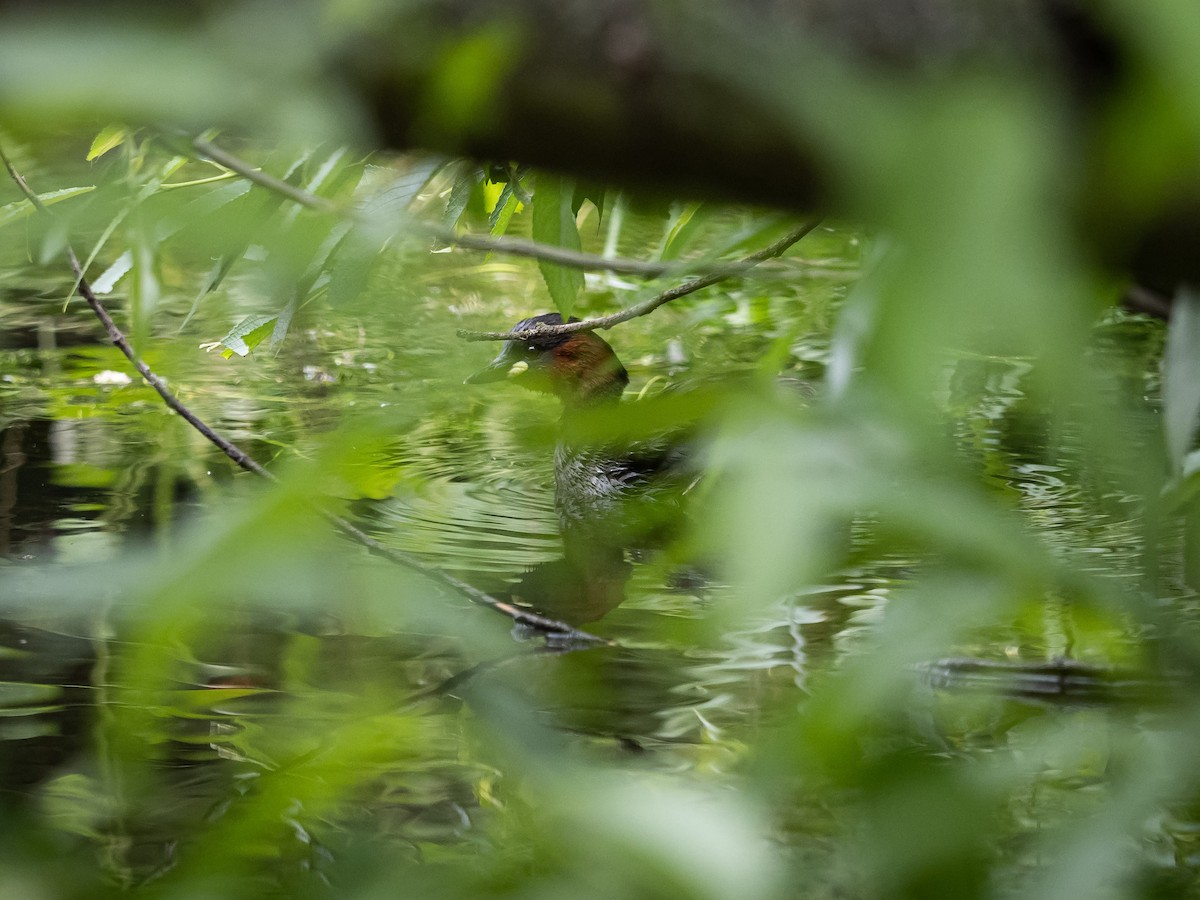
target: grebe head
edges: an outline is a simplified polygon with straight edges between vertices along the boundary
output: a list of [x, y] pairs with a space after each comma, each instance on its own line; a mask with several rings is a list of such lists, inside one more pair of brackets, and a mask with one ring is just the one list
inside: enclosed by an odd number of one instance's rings
[[[619, 399], [629, 380], [627, 373], [609, 344], [590, 330], [568, 334], [507, 341], [499, 355], [483, 369], [466, 379], [466, 383], [473, 384], [510, 380], [530, 389], [558, 396], [567, 407]], [[556, 312], [523, 319], [512, 328], [514, 332], [528, 331], [539, 326], [563, 324], [562, 317]]]

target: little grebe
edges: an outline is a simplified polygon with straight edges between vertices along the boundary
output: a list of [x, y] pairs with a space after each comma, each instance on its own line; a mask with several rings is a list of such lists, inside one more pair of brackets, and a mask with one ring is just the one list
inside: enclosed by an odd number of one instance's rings
[[[606, 408], [617, 409], [630, 377], [609, 344], [593, 332], [585, 332], [508, 341], [499, 355], [489, 365], [465, 380], [471, 384], [510, 380], [536, 391], [557, 395], [563, 407], [560, 435], [555, 451], [555, 508], [564, 537], [606, 532], [609, 538], [628, 531], [628, 522], [617, 521], [630, 516], [630, 500], [651, 501], [650, 507], [678, 494], [685, 474], [685, 454], [679, 440], [667, 438], [619, 446], [579, 437], [587, 428], [575, 428], [582, 420]], [[514, 332], [528, 331], [538, 326], [563, 324], [560, 314], [552, 313], [524, 319], [512, 327]], [[639, 502], [639, 512], [644, 519], [645, 504]]]

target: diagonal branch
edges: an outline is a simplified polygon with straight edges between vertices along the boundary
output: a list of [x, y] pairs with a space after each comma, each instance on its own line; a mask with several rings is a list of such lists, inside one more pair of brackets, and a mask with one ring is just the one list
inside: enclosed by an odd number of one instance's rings
[[[516, 622], [580, 645], [606, 644], [612, 642], [575, 628], [567, 623], [533, 613], [496, 598], [438, 568], [428, 565], [415, 557], [382, 544], [345, 519], [313, 503], [313, 509], [342, 533], [363, 546], [372, 553], [416, 572], [459, 593], [475, 603], [497, 611]], [[167, 405], [240, 467], [277, 484], [279, 479], [237, 446], [210, 427], [175, 396], [165, 383], [139, 356], [92, 289], [73, 248], [68, 244], [66, 251], [81, 294], [102, 324], [110, 340], [159, 395]], [[0, 159], [11, 178], [23, 194], [41, 212], [53, 218], [53, 212], [43, 204], [0, 146]]]
[[[410, 220], [406, 225], [443, 244], [456, 246], [466, 250], [535, 259], [571, 268], [594, 271], [604, 271], [650, 279], [696, 273], [724, 278], [741, 274], [751, 267], [743, 262], [706, 264], [683, 262], [663, 263], [615, 257], [605, 257], [525, 239], [455, 232], [453, 228]], [[331, 213], [350, 219], [358, 219], [359, 215], [354, 208], [336, 203], [269, 174], [208, 140], [198, 137], [192, 141], [192, 148], [200, 155], [260, 186], [279, 194], [306, 208], [323, 213]]]
[[577, 269], [603, 271], [652, 279], [694, 272], [737, 274], [732, 266], [722, 263], [705, 265], [692, 262], [661, 263], [616, 257], [604, 257], [525, 239], [465, 233], [461, 235], [452, 229], [424, 223], [413, 223], [439, 242], [469, 250], [535, 259]]
[[692, 279], [610, 315], [558, 325], [541, 325], [518, 332], [481, 332], [458, 330], [458, 336], [469, 341], [525, 340], [609, 328], [629, 320], [649, 314], [667, 303], [749, 270], [763, 261], [779, 256], [818, 226], [822, 219], [814, 218], [792, 229], [777, 241], [729, 266], [726, 271], [709, 273]]
[[204, 138], [196, 137], [192, 142], [193, 149], [199, 154], [254, 183], [283, 196], [302, 206], [320, 212], [345, 214], [347, 210], [332, 201], [271, 175]]

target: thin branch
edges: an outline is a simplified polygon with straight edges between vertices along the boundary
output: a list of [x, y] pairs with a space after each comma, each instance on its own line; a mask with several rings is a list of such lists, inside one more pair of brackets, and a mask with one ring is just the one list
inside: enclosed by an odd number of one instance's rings
[[[413, 221], [405, 223], [411, 230], [418, 230], [438, 242], [467, 250], [535, 259], [581, 270], [604, 271], [650, 279], [693, 273], [730, 277], [742, 273], [749, 267], [740, 263], [701, 264], [684, 262], [662, 263], [615, 257], [604, 257], [520, 238], [472, 234], [459, 234], [454, 229], [429, 223]], [[359, 213], [351, 207], [342, 206], [271, 175], [207, 140], [197, 137], [191, 143], [196, 152], [232, 172], [314, 211], [337, 214], [350, 219], [359, 219]]]
[[443, 570], [428, 565], [406, 553], [384, 545], [345, 519], [325, 510], [315, 507], [320, 514], [340, 531], [375, 554], [419, 573], [458, 592], [476, 604], [490, 608], [506, 616], [515, 622], [529, 626], [543, 632], [554, 634], [569, 641], [584, 644], [613, 644], [608, 640], [575, 628], [564, 622], [543, 616], [498, 599], [466, 582], [456, 578]]
[[603, 271], [652, 279], [692, 273], [717, 274], [727, 278], [745, 270], [734, 263], [710, 263], [686, 262], [663, 263], [616, 257], [604, 257], [524, 239], [473, 234], [459, 234], [452, 229], [426, 223], [412, 223], [438, 241], [467, 250], [529, 258], [583, 270]]
[[192, 141], [192, 146], [200, 155], [204, 156], [250, 181], [281, 195], [304, 207], [321, 212], [344, 214], [345, 210], [335, 203], [267, 173], [205, 139], [198, 137]]
[[470, 250], [489, 253], [498, 252], [508, 255], [535, 259], [572, 268], [612, 272], [618, 274], [634, 275], [647, 278], [655, 278], [683, 271], [685, 267], [678, 264], [667, 264], [613, 257], [608, 258], [524, 239], [472, 234], [460, 234], [449, 228], [423, 224], [422, 228], [438, 241]]
[[616, 325], [650, 313], [667, 303], [749, 270], [763, 261], [777, 257], [817, 227], [822, 219], [814, 218], [794, 228], [777, 241], [729, 266], [727, 272], [715, 272], [692, 279], [611, 315], [558, 325], [541, 325], [518, 332], [482, 332], [458, 330], [458, 336], [470, 341], [526, 340], [600, 329], [609, 329]]
[[[136, 354], [131, 345], [92, 290], [84, 275], [82, 266], [72, 246], [68, 245], [66, 251], [81, 294], [102, 324], [110, 340], [123, 354], [170, 408], [181, 416], [227, 456], [241, 467], [274, 481], [275, 477], [238, 447], [214, 431], [179, 400], [159, 377]], [[29, 201], [42, 213], [52, 217], [53, 213], [42, 202], [16, 170], [4, 150], [0, 147], [0, 157], [9, 175]]]
[[[498, 599], [461, 580], [410, 555], [384, 545], [345, 519], [313, 503], [312, 508], [341, 532], [375, 554], [414, 571], [461, 594], [473, 602], [501, 613], [514, 621], [579, 644], [605, 644], [610, 642], [561, 621], [541, 616]], [[240, 467], [277, 484], [279, 479], [237, 446], [210, 427], [177, 398], [167, 386], [139, 356], [92, 289], [73, 248], [68, 244], [66, 250], [71, 267], [78, 281], [79, 291], [102, 324], [110, 340], [159, 395], [167, 405]], [[15, 168], [1, 146], [0, 159], [12, 180], [38, 211], [52, 217], [54, 213], [45, 206]]]

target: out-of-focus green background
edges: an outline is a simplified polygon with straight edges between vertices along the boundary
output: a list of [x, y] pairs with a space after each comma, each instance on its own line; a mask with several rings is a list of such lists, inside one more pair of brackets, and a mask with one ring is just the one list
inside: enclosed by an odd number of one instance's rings
[[[1185, 897], [1199, 894], [1194, 749], [1200, 736], [1194, 433], [1200, 408], [1199, 248], [1200, 22], [1189, 4], [913, 3], [903, 9], [864, 2], [522, 4], [362, 2], [181, 4], [175, 9], [17, 4], [0, 12], [0, 147], [50, 211], [38, 213], [9, 178], [0, 184], [0, 893], [17, 897], [95, 897], [136, 891], [166, 897]], [[612, 643], [584, 648], [550, 640], [338, 535], [320, 511], [342, 514], [386, 546], [502, 599], [523, 598], [564, 556], [552, 503], [557, 402], [507, 385], [462, 386], [499, 348], [458, 337], [550, 310], [602, 316], [678, 285], [704, 267], [750, 255], [818, 212], [823, 223], [780, 257], [603, 333], [632, 374], [622, 432], [694, 425], [704, 472], [668, 542], [623, 553], [616, 593], [583, 605], [551, 579], [531, 603]], [[241, 471], [170, 410], [110, 344], [75, 286], [67, 246], [139, 353], [189, 408], [279, 476], [273, 484]], [[660, 278], [549, 267], [501, 245], [489, 253], [452, 243], [457, 232], [676, 266]], [[1170, 322], [1122, 308], [1121, 297], [1151, 297]], [[250, 178], [241, 164], [291, 185], [292, 196]]]

